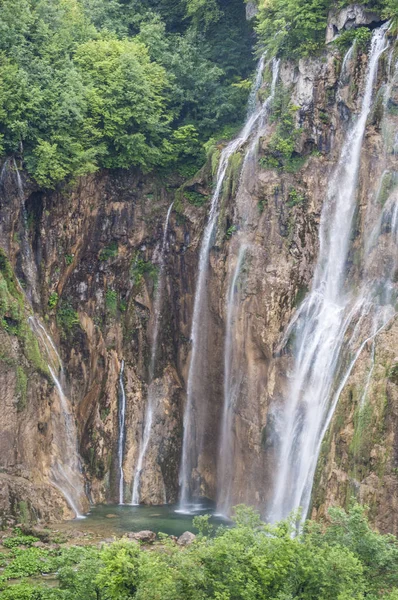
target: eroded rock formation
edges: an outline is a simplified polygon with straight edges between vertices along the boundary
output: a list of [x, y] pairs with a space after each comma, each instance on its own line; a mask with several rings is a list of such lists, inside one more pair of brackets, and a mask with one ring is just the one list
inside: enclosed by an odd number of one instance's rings
[[[32, 310], [39, 314], [56, 343], [65, 366], [66, 392], [76, 416], [79, 448], [90, 501], [97, 502], [119, 501], [118, 432], [119, 375], [123, 359], [126, 406], [124, 461], [124, 502], [131, 502], [132, 484], [142, 438], [147, 400], [153, 306], [165, 215], [171, 202], [175, 200], [169, 228], [157, 366], [152, 384], [155, 401], [154, 423], [141, 477], [141, 501], [152, 504], [177, 501], [183, 417], [190, 352], [190, 335], [199, 250], [212, 183], [211, 161], [194, 179], [183, 185], [179, 178], [165, 180], [133, 172], [101, 172], [54, 191], [39, 190], [26, 180], [23, 187], [30, 248], [37, 272], [37, 299], [32, 309], [15, 282], [0, 293], [1, 303], [7, 294], [20, 304], [19, 320], [27, 319]], [[291, 361], [289, 346], [280, 345], [286, 327], [310, 286], [318, 250], [319, 219], [330, 175], [338, 158], [348, 126], [359, 107], [367, 65], [367, 53], [356, 48], [343, 66], [343, 56], [331, 46], [325, 57], [281, 64], [277, 93], [291, 101], [299, 131], [291, 164], [276, 168], [264, 159], [279, 122], [276, 118], [267, 124], [246, 191], [236, 198], [241, 163], [235, 160], [223, 193], [216, 235], [210, 256], [207, 372], [203, 412], [196, 417], [205, 420], [206, 436], [194, 475], [201, 495], [217, 499], [217, 463], [223, 399], [223, 363], [228, 285], [237, 260], [237, 242], [240, 224], [244, 222], [250, 248], [243, 261], [237, 290], [234, 335], [234, 375], [238, 391], [231, 434], [234, 465], [231, 502], [254, 504], [263, 510], [268, 502], [276, 466], [273, 453], [273, 413], [268, 409], [286, 398]], [[344, 505], [353, 494], [372, 507], [374, 520], [381, 529], [398, 532], [398, 321], [393, 318], [376, 340], [365, 347], [349, 377], [323, 445], [314, 487], [312, 515], [322, 515], [334, 501]], [[0, 363], [1, 412], [0, 439], [0, 513], [5, 516], [53, 519], [71, 515], [62, 494], [49, 483], [52, 436], [51, 411], [57, 409], [57, 395], [36, 346], [29, 331], [14, 333], [12, 305], [3, 310]], [[374, 196], [386, 203], [393, 189], [394, 175], [383, 182], [383, 173], [396, 173], [398, 82], [393, 76], [395, 55], [387, 51], [380, 62], [372, 113], [368, 121], [362, 150], [353, 251], [350, 255], [349, 276], [359, 280], [361, 259]], [[27, 226], [11, 165], [2, 178], [0, 243], [22, 285], [27, 280], [22, 257], [21, 231]], [[366, 422], [358, 420], [358, 407], [364, 393], [370, 367], [373, 371], [366, 392]], [[261, 92], [265, 97], [271, 82], [268, 68]], [[5, 280], [6, 259], [2, 257], [1, 268]], [[388, 100], [384, 102], [386, 86], [390, 86]]]

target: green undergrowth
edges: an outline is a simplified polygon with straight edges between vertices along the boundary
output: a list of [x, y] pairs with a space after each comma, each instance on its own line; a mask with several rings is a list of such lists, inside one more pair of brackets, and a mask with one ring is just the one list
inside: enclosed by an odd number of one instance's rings
[[[2, 600], [243, 600], [375, 600], [396, 600], [398, 591], [398, 539], [391, 535], [381, 535], [370, 528], [366, 515], [366, 508], [353, 503], [347, 512], [339, 508], [331, 508], [327, 519], [323, 524], [308, 521], [302, 531], [296, 535], [297, 514], [275, 525], [264, 524], [256, 511], [243, 506], [235, 507], [234, 527], [211, 527], [208, 516], [197, 517], [193, 523], [200, 533], [191, 545], [181, 548], [168, 535], [159, 534], [159, 541], [149, 547], [125, 538], [103, 546], [35, 547], [22, 547], [10, 542], [8, 551], [0, 555], [3, 570], [0, 577]], [[35, 542], [19, 533], [10, 540], [17, 539], [26, 546]], [[46, 586], [46, 582], [45, 573], [51, 576], [54, 587]]]
[[300, 155], [296, 150], [299, 137], [303, 131], [296, 126], [296, 114], [299, 108], [291, 102], [289, 91], [280, 84], [276, 90], [274, 99], [271, 108], [270, 123], [276, 123], [276, 127], [275, 131], [272, 135], [263, 154], [259, 160], [260, 166], [266, 169], [276, 169], [280, 171], [291, 173], [295, 173], [303, 167], [308, 157]]
[[99, 256], [99, 260], [102, 262], [108, 261], [110, 259], [114, 258], [118, 256], [118, 246], [117, 242], [114, 241], [100, 251]]
[[144, 258], [142, 254], [138, 250], [134, 255], [132, 259], [130, 271], [131, 277], [135, 285], [139, 285], [142, 281], [144, 277], [149, 277], [156, 284], [158, 276], [158, 270], [157, 266], [152, 263]]
[[79, 316], [77, 312], [74, 308], [70, 299], [62, 299], [58, 305], [57, 313], [56, 316], [57, 324], [61, 332], [62, 337], [67, 338], [74, 335], [80, 326], [80, 321]]

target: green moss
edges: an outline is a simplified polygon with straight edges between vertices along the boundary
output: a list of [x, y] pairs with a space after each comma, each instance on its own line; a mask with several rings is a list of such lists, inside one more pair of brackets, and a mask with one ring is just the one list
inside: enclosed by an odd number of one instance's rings
[[389, 171], [386, 171], [383, 175], [381, 183], [379, 189], [377, 199], [378, 203], [383, 207], [388, 199], [391, 192], [396, 184], [397, 184], [398, 180], [397, 174]]
[[49, 297], [48, 302], [48, 306], [50, 309], [51, 310], [55, 308], [58, 302], [59, 297], [58, 296], [57, 292], [52, 292]]
[[183, 197], [191, 204], [197, 207], [202, 207], [208, 200], [208, 196], [192, 190], [191, 191], [185, 190], [183, 192]]
[[398, 385], [398, 363], [396, 363], [389, 369], [388, 374], [388, 379], [393, 383], [396, 385]]
[[105, 298], [105, 302], [107, 311], [110, 316], [115, 317], [117, 313], [118, 303], [118, 295], [116, 291], [117, 290], [108, 289], [106, 292]]
[[139, 252], [136, 252], [132, 259], [131, 269], [130, 270], [131, 276], [135, 285], [139, 285], [144, 277], [144, 276], [148, 276], [150, 278], [156, 283], [158, 275], [158, 270], [156, 266], [149, 261], [146, 261]]
[[213, 177], [216, 175], [218, 167], [221, 154], [221, 152], [219, 148], [214, 148], [210, 155], [211, 167], [211, 172]]
[[24, 370], [21, 366], [17, 366], [16, 371], [16, 393], [18, 397], [18, 402], [17, 407], [18, 411], [22, 411], [26, 408], [27, 400], [27, 385], [28, 379], [26, 374]]
[[39, 345], [36, 338], [30, 328], [27, 329], [24, 339], [24, 353], [26, 357], [35, 369], [47, 377], [49, 377], [49, 373], [47, 365], [42, 356], [40, 350]]
[[260, 214], [262, 214], [267, 206], [268, 206], [268, 197], [263, 197], [265, 198], [261, 198], [258, 203], [258, 207]]
[[298, 289], [293, 305], [294, 307], [298, 307], [302, 302], [306, 296], [308, 292], [308, 286], [306, 285], [301, 285]]
[[227, 240], [231, 238], [233, 234], [237, 231], [237, 228], [234, 224], [227, 229], [225, 236]]
[[296, 150], [297, 140], [302, 131], [301, 129], [296, 127], [296, 113], [299, 107], [293, 104], [290, 99], [290, 92], [281, 85], [278, 85], [271, 108], [270, 122], [277, 122], [277, 127], [269, 142], [264, 154], [259, 161], [261, 167], [268, 169], [277, 169], [282, 171], [294, 173], [301, 169], [306, 161], [306, 157], [301, 156]]
[[234, 197], [236, 193], [238, 187], [243, 156], [240, 152], [236, 152], [232, 154], [229, 160], [228, 165], [224, 187], [223, 189], [225, 197]]
[[306, 200], [306, 196], [303, 194], [299, 192], [293, 187], [291, 187], [289, 191], [287, 204], [289, 207], [293, 207], [298, 205], [302, 205]]
[[29, 511], [27, 502], [23, 500], [21, 500], [18, 504], [18, 509], [20, 522], [24, 525], [28, 525], [31, 520], [30, 512]]
[[77, 312], [73, 307], [70, 300], [62, 300], [58, 306], [57, 314], [56, 318], [58, 326], [61, 330], [64, 337], [67, 337], [75, 332], [78, 327], [80, 327], [80, 323], [79, 316]]
[[369, 446], [372, 442], [369, 433], [369, 429], [372, 424], [373, 410], [371, 405], [368, 402], [362, 409], [358, 408], [354, 416], [354, 435], [351, 441], [349, 449], [351, 454], [355, 457], [364, 458], [364, 455], [369, 453]]
[[102, 421], [105, 421], [109, 415], [110, 413], [110, 408], [107, 407], [100, 410], [100, 417]]
[[99, 256], [99, 260], [103, 262], [104, 262], [112, 258], [113, 258], [117, 257], [118, 253], [118, 244], [115, 242], [113, 242], [107, 246], [100, 251]]

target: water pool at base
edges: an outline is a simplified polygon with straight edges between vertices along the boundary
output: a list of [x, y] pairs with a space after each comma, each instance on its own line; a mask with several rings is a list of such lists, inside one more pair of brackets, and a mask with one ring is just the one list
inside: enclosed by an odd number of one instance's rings
[[178, 505], [151, 506], [111, 505], [101, 505], [93, 506], [86, 518], [67, 521], [62, 524], [62, 529], [75, 530], [81, 532], [90, 532], [105, 538], [109, 538], [115, 535], [119, 536], [125, 533], [150, 530], [156, 533], [161, 532], [170, 535], [179, 536], [186, 531], [196, 532], [193, 523], [194, 516], [210, 514], [212, 524], [216, 526], [221, 525], [231, 525], [230, 521], [223, 517], [214, 515], [214, 505], [206, 500], [200, 500], [191, 514], [178, 513]]

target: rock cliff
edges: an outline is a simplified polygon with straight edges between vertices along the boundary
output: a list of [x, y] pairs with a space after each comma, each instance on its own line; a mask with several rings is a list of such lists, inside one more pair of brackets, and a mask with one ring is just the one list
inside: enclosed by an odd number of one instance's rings
[[[65, 375], [64, 390], [74, 413], [88, 499], [94, 503], [119, 501], [118, 453], [121, 361], [125, 361], [123, 380], [126, 397], [125, 439], [123, 461], [125, 503], [131, 501], [132, 488], [144, 427], [159, 258], [166, 212], [173, 201], [166, 252], [164, 290], [160, 321], [158, 358], [151, 387], [155, 405], [152, 432], [141, 475], [141, 502], [154, 504], [178, 500], [184, 404], [190, 355], [190, 335], [200, 243], [212, 189], [212, 177], [219, 152], [217, 146], [207, 164], [193, 180], [183, 183], [179, 177], [146, 176], [134, 171], [103, 171], [53, 191], [39, 190], [30, 181], [17, 182], [16, 164], [4, 163], [1, 182], [0, 267], [1, 330], [0, 379], [2, 417], [0, 421], [0, 512], [4, 518], [58, 519], [72, 514], [61, 492], [51, 484], [51, 459], [54, 437], [60, 434], [51, 417], [59, 408], [59, 399], [40, 346], [26, 322], [33, 311], [39, 316], [61, 354]], [[231, 495], [233, 504], [244, 502], [264, 509], [269, 499], [276, 465], [273, 444], [275, 407], [286, 398], [292, 364], [290, 345], [281, 344], [287, 325], [311, 285], [318, 248], [319, 221], [326, 191], [348, 128], [359, 109], [367, 67], [367, 51], [356, 46], [343, 64], [345, 53], [330, 45], [323, 56], [280, 65], [274, 116], [263, 130], [258, 153], [242, 192], [237, 195], [243, 153], [233, 156], [224, 190], [210, 262], [208, 282], [208, 322], [207, 375], [197, 419], [203, 420], [205, 437], [193, 477], [196, 494], [216, 499], [218, 450], [223, 404], [224, 347], [228, 290], [239, 257], [237, 240], [244, 230], [247, 246], [236, 290], [232, 369], [236, 391], [230, 449], [233, 460]], [[371, 505], [374, 522], [384, 531], [398, 531], [398, 322], [394, 316], [373, 341], [365, 345], [347, 380], [322, 447], [312, 499], [312, 514], [319, 517], [334, 502], [344, 505], [354, 496]], [[377, 222], [382, 207], [396, 192], [398, 109], [398, 84], [394, 39], [380, 61], [373, 105], [362, 147], [355, 226], [347, 276], [359, 282], [363, 265], [361, 260], [369, 233], [369, 222]], [[283, 138], [277, 126], [286, 115], [294, 121], [295, 133]], [[294, 144], [288, 155], [274, 150], [276, 135]], [[265, 98], [272, 82], [268, 65], [260, 93]], [[373, 256], [369, 269], [380, 270], [386, 255]], [[366, 393], [366, 411], [361, 413], [360, 402]], [[390, 224], [380, 234], [387, 240]]]

